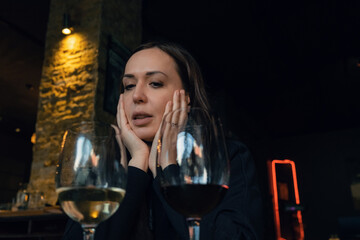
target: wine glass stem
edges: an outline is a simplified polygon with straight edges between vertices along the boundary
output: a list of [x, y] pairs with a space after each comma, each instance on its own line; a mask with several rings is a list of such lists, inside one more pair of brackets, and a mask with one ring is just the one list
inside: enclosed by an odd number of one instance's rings
[[94, 240], [95, 232], [95, 228], [83, 228], [83, 239], [86, 240]]
[[188, 219], [187, 222], [188, 222], [188, 226], [189, 232], [190, 240], [200, 240], [200, 219]]

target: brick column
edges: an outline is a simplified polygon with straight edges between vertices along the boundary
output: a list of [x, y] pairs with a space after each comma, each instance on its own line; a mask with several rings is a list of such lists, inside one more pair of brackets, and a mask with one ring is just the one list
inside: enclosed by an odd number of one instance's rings
[[[109, 85], [109, 79], [107, 75], [109, 41], [115, 42], [116, 49], [119, 45], [131, 50], [141, 42], [141, 0], [130, 1], [120, 0], [52, 0], [50, 6], [50, 12], [47, 33], [43, 67], [40, 87], [36, 129], [36, 143], [33, 149], [33, 159], [30, 180], [31, 189], [37, 189], [45, 192], [48, 203], [53, 204], [57, 201], [54, 182], [56, 164], [57, 162], [63, 133], [71, 124], [86, 120], [99, 120], [109, 122], [114, 121], [114, 115], [104, 107], [104, 99], [109, 93], [105, 94], [105, 84]], [[74, 33], [68, 36], [61, 35], [63, 13], [69, 13], [74, 26]], [[118, 82], [110, 83], [116, 91]]]

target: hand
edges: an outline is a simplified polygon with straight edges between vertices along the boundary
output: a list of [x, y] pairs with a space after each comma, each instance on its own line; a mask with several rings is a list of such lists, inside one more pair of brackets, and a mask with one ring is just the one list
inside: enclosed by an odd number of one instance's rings
[[111, 124], [112, 128], [115, 130], [116, 135], [115, 137], [118, 144], [120, 148], [121, 164], [124, 168], [127, 168], [128, 163], [127, 160], [126, 148], [121, 139], [121, 136], [119, 127], [115, 125]]
[[[177, 126], [184, 124], [187, 118], [187, 112], [188, 104], [190, 103], [190, 99], [186, 95], [184, 90], [175, 90], [172, 103], [170, 100], [167, 104], [164, 112], [163, 119], [166, 118], [165, 121], [166, 125], [163, 133], [165, 137], [168, 141], [161, 143], [166, 145], [161, 147], [168, 147], [172, 146], [172, 154], [176, 154], [176, 140], [178, 132]], [[163, 121], [159, 128], [155, 136], [153, 141], [149, 158], [149, 167], [153, 174], [154, 178], [156, 177], [156, 166], [157, 148], [160, 136], [160, 132], [163, 126], [162, 127]], [[176, 164], [176, 156], [173, 162], [166, 163], [166, 166], [162, 166], [163, 168], [170, 164]], [[167, 114], [177, 109], [183, 109], [172, 114]]]
[[123, 94], [121, 94], [120, 97], [118, 106], [117, 111], [116, 119], [120, 130], [122, 143], [124, 144], [130, 153], [131, 157], [132, 157], [128, 165], [136, 167], [146, 172], [147, 172], [148, 168], [149, 148], [146, 143], [139, 138], [137, 136], [133, 131], [127, 119], [124, 109]]

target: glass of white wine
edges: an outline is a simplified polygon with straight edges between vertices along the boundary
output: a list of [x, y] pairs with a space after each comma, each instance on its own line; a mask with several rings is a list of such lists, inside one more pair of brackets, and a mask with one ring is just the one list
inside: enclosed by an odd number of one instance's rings
[[83, 229], [85, 240], [94, 239], [95, 229], [98, 224], [107, 219], [115, 213], [123, 199], [125, 195], [127, 164], [126, 152], [122, 146], [121, 141], [114, 128], [109, 124], [97, 122], [83, 122], [73, 127], [65, 132], [61, 146], [61, 151], [56, 173], [56, 190], [59, 202], [65, 213], [72, 219], [80, 223]]

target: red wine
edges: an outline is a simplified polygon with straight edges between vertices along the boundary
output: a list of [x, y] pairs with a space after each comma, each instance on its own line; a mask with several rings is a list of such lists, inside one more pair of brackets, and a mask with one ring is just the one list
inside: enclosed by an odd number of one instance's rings
[[224, 196], [226, 192], [227, 188], [223, 186], [211, 184], [206, 185], [200, 184], [186, 184], [184, 185], [172, 186], [168, 186], [162, 187], [162, 191], [163, 195], [167, 202], [173, 209], [186, 217], [196, 218], [200, 218], [204, 215], [212, 210], [217, 206]]

